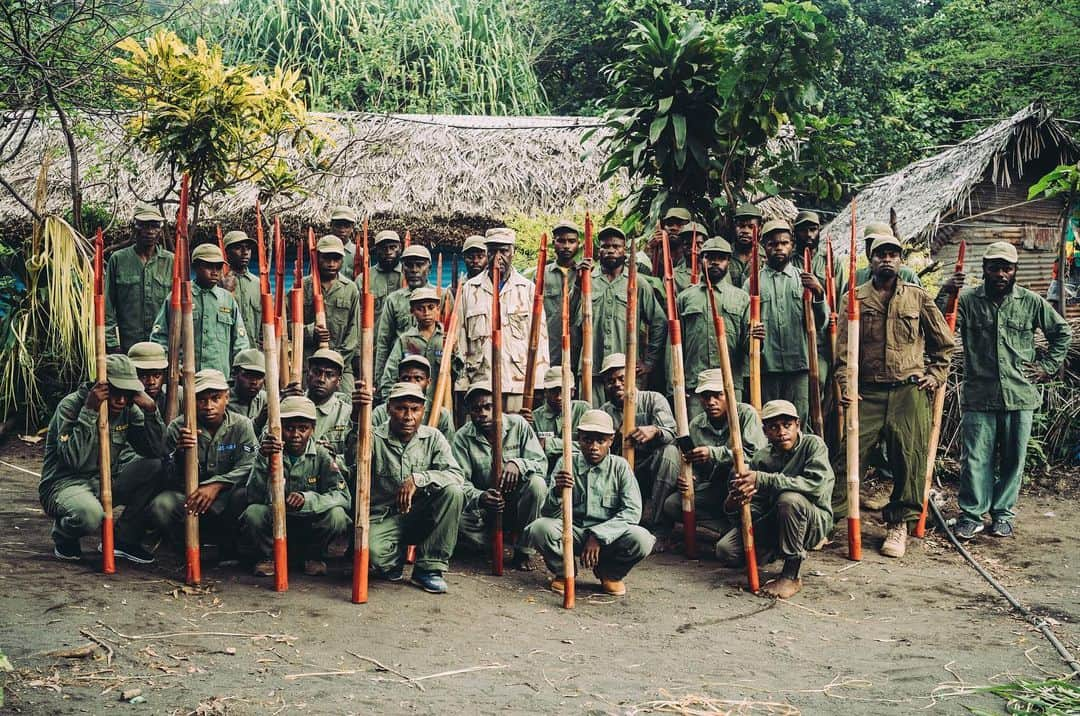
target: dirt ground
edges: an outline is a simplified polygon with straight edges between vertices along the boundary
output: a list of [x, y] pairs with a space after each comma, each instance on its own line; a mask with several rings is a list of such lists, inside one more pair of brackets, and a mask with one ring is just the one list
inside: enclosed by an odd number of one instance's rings
[[[904, 561], [885, 560], [875, 552], [883, 530], [873, 515], [864, 516], [865, 552], [862, 563], [848, 562], [838, 541], [805, 566], [806, 589], [789, 602], [769, 601], [746, 593], [741, 573], [668, 554], [651, 557], [630, 575], [627, 598], [606, 598], [589, 580], [579, 587], [578, 608], [565, 612], [540, 573], [491, 576], [480, 559], [454, 562], [448, 596], [430, 596], [411, 586], [373, 582], [369, 605], [350, 604], [348, 576], [342, 570], [320, 579], [292, 573], [288, 593], [276, 594], [269, 583], [234, 569], [206, 568], [202, 589], [184, 588], [182, 563], [172, 557], [144, 569], [119, 561], [117, 575], [102, 576], [91, 562], [72, 566], [55, 562], [33, 477], [0, 463], [0, 647], [15, 669], [0, 676], [8, 712], [42, 714], [125, 712], [192, 714], [534, 712], [629, 714], [655, 710], [673, 702], [695, 703], [702, 713], [965, 713], [968, 706], [1001, 713], [1005, 702], [974, 687], [1023, 679], [1042, 679], [1068, 671], [1039, 634], [1011, 613], [985, 582], [937, 535], [912, 543]], [[1015, 540], [978, 539], [973, 552], [1022, 602], [1057, 621], [1056, 633], [1075, 653], [1080, 647], [1080, 518], [1073, 501], [1027, 494], [1022, 499]], [[41, 449], [14, 442], [0, 449], [0, 461], [39, 471]], [[93, 657], [67, 658], [48, 653], [97, 642]], [[141, 689], [141, 703], [125, 703], [121, 693]]]

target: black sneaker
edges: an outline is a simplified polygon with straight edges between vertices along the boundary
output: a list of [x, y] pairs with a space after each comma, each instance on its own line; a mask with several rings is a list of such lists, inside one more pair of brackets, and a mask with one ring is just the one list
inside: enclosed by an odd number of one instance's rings
[[956, 524], [954, 528], [954, 532], [957, 538], [961, 540], [972, 540], [976, 535], [984, 530], [984, 526], [982, 522], [978, 522], [967, 518], [961, 518]]
[[54, 556], [58, 559], [65, 561], [71, 561], [73, 562], [82, 560], [82, 553], [80, 544], [77, 540], [73, 542], [54, 542]]
[[137, 564], [152, 564], [155, 560], [155, 555], [145, 549], [141, 545], [135, 544], [117, 544], [114, 548], [114, 555]]
[[995, 518], [992, 523], [989, 532], [991, 536], [1002, 538], [1013, 537], [1013, 526], [1009, 520], [1001, 518]]
[[403, 566], [399, 565], [399, 566], [384, 570], [376, 568], [373, 572], [375, 577], [384, 580], [395, 583], [401, 583], [404, 579], [404, 571]]
[[433, 594], [445, 594], [448, 590], [448, 586], [445, 580], [439, 572], [431, 572], [414, 569], [412, 574], [411, 581], [426, 592]]

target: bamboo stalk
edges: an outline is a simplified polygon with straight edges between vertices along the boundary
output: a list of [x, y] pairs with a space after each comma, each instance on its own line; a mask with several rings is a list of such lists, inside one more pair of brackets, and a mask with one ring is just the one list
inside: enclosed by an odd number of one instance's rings
[[636, 259], [632, 254], [628, 265], [626, 325], [627, 333], [625, 354], [626, 358], [626, 383], [623, 406], [622, 447], [622, 456], [629, 464], [632, 472], [635, 466], [636, 449], [629, 437], [636, 429], [636, 406], [638, 392], [636, 378], [638, 359], [638, 344], [639, 332], [637, 328], [638, 303]]
[[[313, 305], [316, 326], [323, 329], [327, 328], [327, 323], [320, 271], [319, 270], [314, 232], [313, 228], [309, 227], [308, 242], [309, 262], [311, 266]], [[325, 349], [330, 347], [329, 341], [319, 341], [318, 349]]]
[[[834, 274], [834, 260], [830, 238], [825, 236], [827, 269], [826, 274], [826, 293], [830, 311], [829, 328], [830, 353], [829, 388], [832, 392], [834, 404], [837, 412], [835, 444], [839, 446], [843, 441], [844, 429], [844, 409], [841, 402], [840, 385], [835, 372], [835, 367], [837, 358], [839, 311], [837, 290]], [[854, 276], [849, 276], [849, 282], [854, 280]]]
[[762, 406], [761, 379], [761, 365], [762, 341], [754, 337], [752, 333], [755, 327], [761, 325], [760, 289], [759, 280], [759, 227], [754, 223], [752, 235], [751, 264], [749, 280], [749, 294], [750, 298], [749, 317], [751, 333], [749, 352], [749, 384], [750, 400], [753, 407], [760, 413]]
[[[493, 258], [492, 275], [492, 294], [491, 317], [492, 324], [491, 339], [491, 384], [493, 399], [493, 414], [494, 432], [490, 483], [496, 491], [501, 493], [501, 481], [503, 457], [503, 421], [502, 368], [501, 361], [502, 323], [500, 294], [501, 274], [498, 255]], [[492, 542], [493, 574], [500, 577], [503, 573], [503, 515], [501, 509], [494, 514]]]
[[[185, 426], [192, 432], [196, 440], [196, 444], [187, 450], [185, 457], [185, 492], [188, 499], [199, 487], [198, 431], [195, 384], [195, 346], [192, 296], [190, 279], [186, 275], [182, 282], [181, 299], [183, 345], [183, 377]], [[201, 565], [199, 531], [199, 516], [187, 510], [185, 518], [186, 578], [187, 584], [196, 585], [201, 584]]]
[[221, 250], [222, 256], [226, 258], [222, 268], [222, 275], [223, 277], [228, 275], [231, 268], [226, 256], [222, 230], [220, 224], [215, 225], [215, 231], [219, 249]]
[[189, 177], [186, 173], [182, 175], [175, 232], [175, 251], [170, 298], [168, 353], [168, 368], [165, 421], [168, 425], [179, 413], [179, 396], [181, 380], [181, 368], [180, 361], [182, 324], [181, 303], [182, 283], [188, 276], [187, 266], [186, 229], [189, 191]]
[[[100, 480], [100, 501], [103, 509], [102, 532], [102, 573], [115, 574], [114, 536], [111, 439], [109, 416], [109, 404], [107, 399], [98, 408], [97, 426], [99, 446], [98, 453], [98, 464]], [[104, 279], [104, 246], [102, 229], [98, 228], [95, 236], [94, 273], [94, 302], [96, 377], [98, 384], [108, 384], [105, 320]]]
[[861, 529], [859, 488], [861, 479], [859, 460], [859, 410], [858, 406], [860, 325], [859, 306], [854, 279], [857, 252], [856, 207], [854, 199], [852, 203], [851, 231], [849, 255], [849, 267], [851, 278], [848, 287], [847, 374], [847, 388], [853, 402], [847, 411], [846, 457], [847, 461], [847, 487], [848, 515], [847, 519], [849, 559], [856, 561], [861, 560]]
[[290, 370], [289, 350], [290, 344], [289, 338], [286, 330], [287, 322], [285, 294], [284, 289], [285, 257], [285, 245], [281, 230], [280, 218], [275, 216], [273, 227], [273, 253], [275, 265], [275, 283], [274, 287], [275, 307], [275, 334], [278, 340], [279, 380], [279, 389], [284, 389], [288, 381]]
[[453, 347], [456, 343], [462, 320], [460, 308], [462, 285], [459, 281], [456, 288], [454, 303], [447, 326], [444, 330], [444, 347], [439, 367], [439, 371], [429, 417], [429, 426], [437, 428], [440, 411], [444, 405], [453, 411], [452, 374], [452, 365]]
[[[803, 316], [807, 340], [808, 362], [808, 386], [810, 410], [811, 428], [818, 435], [824, 438], [824, 425], [819, 367], [817, 331], [813, 308], [813, 295], [809, 288], [803, 290]], [[803, 271], [812, 272], [810, 251], [807, 247], [804, 251]]]
[[[273, 529], [273, 551], [275, 567], [275, 590], [279, 592], [288, 591], [288, 569], [286, 531], [285, 487], [283, 457], [279, 451], [269, 456], [269, 489], [271, 498]], [[263, 317], [262, 330], [264, 341], [266, 372], [265, 388], [267, 395], [267, 432], [280, 441], [282, 433], [280, 410], [278, 344], [275, 327], [277, 321], [274, 315], [274, 303], [269, 293], [263, 293], [261, 297]]]
[[290, 292], [291, 342], [290, 383], [298, 385], [302, 384], [304, 331], [302, 282], [303, 278], [303, 250], [298, 243], [295, 261], [293, 286]]
[[[591, 270], [580, 272], [582, 326], [581, 378], [582, 398], [593, 408], [593, 377], [594, 355], [593, 316]], [[591, 216], [587, 211], [584, 226], [584, 259], [592, 260], [594, 255], [593, 236], [593, 225]], [[568, 353], [563, 362], [570, 360]], [[565, 395], [564, 400], [569, 398]]]
[[544, 286], [544, 277], [547, 254], [548, 237], [545, 232], [541, 237], [537, 263], [537, 271], [534, 278], [535, 282], [527, 352], [522, 405], [525, 410], [532, 410], [534, 399], [537, 357], [543, 312]]
[[[370, 514], [371, 478], [373, 454], [372, 445], [372, 405], [362, 405], [358, 419], [358, 436], [356, 460], [357, 468], [354, 514], [354, 553], [352, 591], [352, 602], [359, 604], [366, 603], [368, 599], [368, 581], [370, 561]], [[361, 311], [360, 382], [365, 388], [372, 389], [374, 382], [374, 299], [370, 279], [370, 264], [365, 260], [361, 267], [362, 274], [353, 274], [362, 280]], [[368, 245], [367, 221], [365, 217], [362, 252], [367, 255]]]
[[[561, 366], [562, 390], [562, 428], [563, 450], [562, 458], [564, 469], [574, 475], [572, 440], [572, 401], [573, 377], [569, 359], [570, 349], [569, 306], [569, 271], [564, 276], [562, 296], [561, 346], [564, 359]], [[563, 598], [564, 609], [572, 609], [575, 605], [575, 562], [573, 544], [572, 514], [573, 490], [564, 488], [561, 493], [563, 572], [564, 587]]]
[[690, 281], [693, 286], [699, 284], [700, 263], [700, 259], [697, 239], [696, 228], [693, 228], [691, 235], [691, 277]]

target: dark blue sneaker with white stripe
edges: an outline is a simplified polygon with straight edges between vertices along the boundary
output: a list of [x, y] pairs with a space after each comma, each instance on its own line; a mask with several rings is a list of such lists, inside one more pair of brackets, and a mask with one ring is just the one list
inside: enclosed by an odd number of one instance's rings
[[155, 556], [140, 545], [136, 544], [117, 544], [114, 548], [114, 555], [136, 564], [152, 564], [155, 560]]
[[419, 570], [414, 568], [411, 579], [413, 583], [422, 588], [426, 592], [434, 594], [445, 594], [448, 590], [448, 586], [445, 580], [439, 572]]
[[957, 538], [961, 540], [972, 540], [976, 535], [984, 530], [984, 526], [982, 522], [978, 522], [967, 518], [962, 518], [955, 524], [954, 532]]
[[79, 561], [83, 558], [80, 544], [77, 540], [72, 542], [54, 542], [54, 556], [58, 559], [65, 561]]

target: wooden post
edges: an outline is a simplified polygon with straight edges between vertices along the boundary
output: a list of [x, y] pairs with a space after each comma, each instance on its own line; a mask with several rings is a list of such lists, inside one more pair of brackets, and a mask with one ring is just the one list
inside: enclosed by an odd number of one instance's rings
[[547, 258], [547, 252], [548, 238], [546, 233], [542, 234], [539, 248], [533, 300], [528, 343], [523, 392], [523, 408], [531, 411], [534, 403], [535, 381], [536, 366], [543, 311], [545, 267]]
[[[107, 400], [99, 406], [97, 424], [99, 445], [98, 454], [98, 464], [100, 479], [100, 500], [104, 514], [102, 522], [102, 571], [106, 574], [115, 574], [113, 502], [111, 475], [112, 456], [111, 451], [111, 434], [109, 418], [109, 404]], [[105, 320], [104, 277], [104, 247], [102, 230], [99, 226], [95, 235], [94, 274], [94, 300], [96, 379], [98, 384], [108, 383]]]
[[281, 231], [280, 218], [275, 216], [274, 221], [273, 248], [275, 264], [275, 333], [278, 339], [279, 379], [279, 389], [284, 389], [288, 382], [291, 370], [289, 355], [290, 342], [287, 332], [286, 307], [284, 291], [285, 259], [285, 242]]
[[298, 242], [295, 260], [293, 286], [290, 292], [291, 343], [290, 382], [298, 385], [302, 384], [304, 331], [302, 282], [303, 278], [303, 259], [304, 251]]
[[635, 257], [631, 256], [628, 266], [627, 295], [627, 309], [626, 318], [627, 334], [625, 354], [626, 358], [626, 383], [623, 406], [622, 447], [622, 456], [629, 464], [632, 472], [635, 466], [636, 449], [629, 437], [636, 429], [636, 411], [637, 389], [636, 378], [638, 359], [638, 344], [639, 332], [637, 328], [638, 318], [637, 267]]
[[[580, 294], [582, 321], [581, 381], [582, 391], [582, 398], [593, 408], [593, 375], [594, 353], [593, 316], [591, 278], [591, 268], [590, 271], [582, 271], [580, 277]], [[585, 259], [591, 260], [594, 256], [593, 235], [593, 225], [591, 216], [587, 211], [585, 219], [584, 231], [585, 237], [583, 254]], [[564, 358], [564, 363], [569, 361], [569, 353]]]
[[[501, 351], [501, 338], [502, 328], [500, 292], [501, 272], [498, 255], [493, 260], [492, 272], [491, 339], [491, 384], [493, 399], [493, 430], [492, 461], [490, 483], [497, 492], [501, 492], [501, 481], [503, 457], [502, 433], [503, 423], [502, 417], [503, 409]], [[492, 546], [493, 574], [500, 577], [503, 573], [503, 510], [495, 511], [493, 522]]]
[[225, 246], [223, 240], [223, 233], [220, 224], [217, 224], [215, 229], [218, 246], [222, 254], [226, 259], [222, 268], [222, 275], [223, 277], [228, 275], [230, 271], [230, 266], [225, 251]]
[[[371, 479], [373, 460], [372, 437], [372, 405], [362, 405], [358, 419], [358, 435], [356, 461], [357, 469], [354, 515], [354, 540], [352, 602], [359, 604], [367, 602], [370, 559], [370, 513]], [[362, 281], [361, 308], [360, 382], [368, 389], [374, 389], [374, 299], [370, 279], [370, 263], [364, 259], [361, 268], [362, 273], [353, 275]], [[367, 221], [365, 217], [362, 250], [366, 257], [368, 247]], [[444, 344], [444, 357], [448, 352]]]
[[[803, 314], [807, 343], [809, 374], [808, 386], [811, 424], [812, 430], [818, 435], [824, 438], [824, 425], [819, 367], [817, 331], [813, 308], [813, 293], [808, 289], [803, 290]], [[810, 251], [807, 247], [804, 251], [804, 271], [808, 272], [812, 271]]]
[[697, 242], [696, 228], [693, 228], [691, 235], [691, 285], [695, 285], [699, 284], [700, 260]]
[[853, 199], [852, 207], [849, 261], [850, 280], [848, 286], [847, 375], [848, 393], [853, 403], [846, 412], [847, 422], [846, 447], [847, 469], [846, 481], [847, 487], [848, 515], [847, 519], [849, 559], [856, 561], [861, 560], [860, 482], [861, 478], [859, 459], [859, 411], [858, 404], [859, 382], [859, 361], [860, 325], [859, 306], [854, 279], [857, 253], [856, 206]]
[[443, 277], [443, 253], [440, 251], [437, 258], [436, 281], [436, 289], [438, 298], [441, 300], [443, 296], [442, 275]]
[[[572, 475], [574, 471], [573, 458], [572, 403], [573, 377], [569, 357], [570, 353], [569, 300], [569, 271], [564, 277], [562, 297], [561, 346], [564, 357], [561, 367], [562, 391], [562, 413], [563, 425], [562, 429], [563, 451], [562, 460], [564, 469]], [[575, 561], [573, 545], [573, 495], [573, 490], [563, 488], [561, 495], [563, 573], [564, 588], [563, 597], [563, 605], [565, 609], [572, 609], [575, 605]]]
[[[752, 234], [751, 265], [749, 280], [749, 294], [750, 298], [749, 315], [749, 320], [751, 331], [761, 323], [760, 289], [759, 280], [760, 267], [759, 254], [759, 228], [755, 222]], [[762, 406], [761, 381], [761, 362], [762, 342], [751, 335], [749, 349], [749, 384], [750, 400], [753, 407], [760, 413]]]
[[[1067, 282], [1070, 272], [1067, 262], [1067, 238], [1072, 215], [1074, 201], [1076, 197], [1076, 189], [1071, 188], [1067, 198], [1062, 225], [1061, 238], [1059, 244], [1058, 259], [1059, 295], [1056, 308], [1062, 317], [1067, 317]], [[1065, 365], [1063, 364], [1060, 377], [1064, 377]]]

